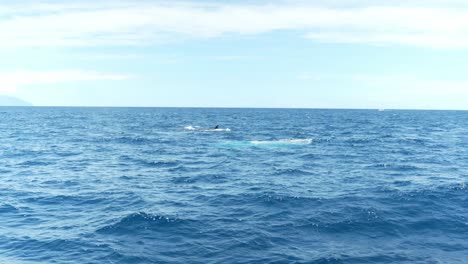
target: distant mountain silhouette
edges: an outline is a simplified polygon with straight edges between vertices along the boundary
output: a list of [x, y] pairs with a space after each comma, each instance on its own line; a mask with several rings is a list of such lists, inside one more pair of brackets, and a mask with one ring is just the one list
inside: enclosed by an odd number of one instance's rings
[[32, 106], [32, 104], [21, 99], [15, 97], [9, 96], [4, 96], [0, 95], [0, 106]]

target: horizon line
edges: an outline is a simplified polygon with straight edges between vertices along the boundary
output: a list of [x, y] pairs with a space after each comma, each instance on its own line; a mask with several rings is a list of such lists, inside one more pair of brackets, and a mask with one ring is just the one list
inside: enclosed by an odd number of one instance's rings
[[104, 105], [98, 106], [99, 105], [91, 106], [73, 106], [59, 105], [51, 106], [43, 105], [35, 106], [37, 105], [21, 106], [20, 105], [16, 106], [12, 105], [8, 106], [7, 105], [3, 106], [0, 105], [0, 107], [27, 108], [185, 108], [192, 109], [196, 108], [201, 109], [268, 109], [289, 110], [287, 109], [295, 110], [293, 109], [300, 110], [359, 110], [392, 111], [468, 111], [468, 109], [441, 109], [419, 108], [358, 108], [336, 107], [249, 107], [238, 107], [232, 106], [228, 107], [224, 106], [102, 106]]

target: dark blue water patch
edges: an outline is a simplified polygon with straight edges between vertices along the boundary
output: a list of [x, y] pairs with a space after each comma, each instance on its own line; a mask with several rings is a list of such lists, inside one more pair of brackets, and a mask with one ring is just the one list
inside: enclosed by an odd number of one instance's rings
[[[34, 263], [69, 263], [70, 259], [79, 258], [82, 263], [92, 263], [99, 259], [101, 263], [111, 263], [113, 259], [107, 259], [108, 252], [115, 252], [109, 245], [97, 244], [90, 244], [79, 240], [65, 239], [50, 239], [38, 240], [28, 236], [25, 236], [18, 239], [6, 238], [9, 242], [0, 246], [0, 250], [5, 250], [12, 257], [19, 255], [23, 261], [31, 261]], [[67, 253], [57, 255], [57, 253], [61, 252], [65, 249], [67, 249]], [[128, 259], [124, 257], [119, 256], [119, 258]]]
[[43, 151], [34, 151], [26, 149], [8, 149], [8, 150], [3, 152], [2, 156], [5, 158], [19, 158], [24, 159], [30, 157], [34, 158], [43, 154]]
[[395, 184], [397, 186], [408, 186], [412, 184], [412, 182], [411, 181], [397, 180], [392, 183]]
[[396, 163], [381, 163], [377, 164], [373, 164], [366, 167], [372, 169], [401, 172], [417, 172], [424, 169], [422, 166], [419, 166], [415, 164], [414, 165], [410, 164]]
[[60, 157], [69, 157], [78, 156], [83, 154], [83, 152], [55, 152], [54, 154]]
[[167, 143], [170, 143], [170, 141], [155, 137], [146, 137], [139, 135], [128, 135], [108, 136], [104, 136], [100, 137], [96, 137], [95, 141], [99, 141], [111, 144], [121, 144], [131, 146], [151, 145], [155, 145]]
[[15, 206], [8, 204], [0, 204], [0, 214], [9, 213], [14, 213], [18, 212], [18, 208], [15, 207]]
[[206, 175], [188, 176], [183, 176], [175, 177], [171, 178], [171, 181], [175, 184], [193, 184], [198, 183], [215, 184], [224, 183], [228, 182], [229, 178], [229, 177], [225, 175], [213, 174], [204, 174]]
[[386, 254], [380, 254], [360, 256], [352, 256], [348, 254], [343, 254], [342, 256], [336, 257], [320, 258], [313, 261], [310, 263], [319, 264], [325, 264], [332, 263], [330, 264], [353, 263], [357, 264], [362, 263], [415, 263], [413, 259], [408, 258], [404, 255], [392, 254], [384, 255]]
[[44, 196], [37, 196], [26, 199], [22, 201], [31, 204], [37, 204], [41, 206], [69, 206], [71, 205], [76, 206], [91, 205], [101, 203], [107, 200], [103, 198], [99, 197], [87, 197], [80, 195], [81, 196], [73, 195], [46, 195]]
[[147, 167], [164, 168], [168, 168], [177, 167], [180, 163], [176, 161], [151, 161], [139, 160], [139, 162], [143, 165]]
[[275, 167], [275, 171], [274, 175], [279, 176], [291, 176], [289, 177], [298, 176], [304, 176], [313, 175], [313, 173], [305, 170], [295, 169], [276, 169]]
[[18, 164], [18, 166], [23, 167], [34, 167], [47, 166], [55, 164], [54, 162], [50, 162], [37, 160], [28, 160], [30, 161], [25, 161]]
[[62, 187], [67, 187], [78, 186], [81, 184], [77, 181], [73, 180], [64, 180], [66, 181], [60, 180], [47, 180], [41, 183], [45, 185], [46, 185]]

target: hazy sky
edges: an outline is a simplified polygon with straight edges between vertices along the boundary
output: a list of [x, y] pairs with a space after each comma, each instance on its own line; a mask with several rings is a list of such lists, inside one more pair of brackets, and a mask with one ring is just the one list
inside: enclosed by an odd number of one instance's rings
[[0, 7], [0, 93], [19, 97], [36, 105], [111, 106], [305, 107], [332, 108], [399, 108], [468, 109], [468, 1], [462, 0], [388, 1], [371, 0], [237, 1], [90, 1], [86, 0], [66, 1], [16, 1], [2, 0]]

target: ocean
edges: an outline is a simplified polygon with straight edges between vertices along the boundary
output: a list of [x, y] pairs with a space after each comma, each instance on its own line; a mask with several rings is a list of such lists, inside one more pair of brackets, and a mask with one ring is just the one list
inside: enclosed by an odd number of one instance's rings
[[17, 264], [57, 263], [100, 263], [400, 263], [468, 263], [468, 111], [460, 111], [269, 109], [163, 108], [86, 108], [2, 107], [0, 114], [0, 263]]

